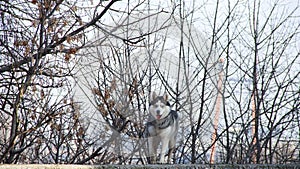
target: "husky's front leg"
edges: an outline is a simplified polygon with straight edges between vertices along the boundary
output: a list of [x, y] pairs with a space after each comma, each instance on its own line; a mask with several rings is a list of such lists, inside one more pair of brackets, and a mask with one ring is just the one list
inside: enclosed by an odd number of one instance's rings
[[150, 158], [149, 162], [152, 164], [156, 163], [157, 149], [158, 146], [156, 145], [158, 144], [155, 137], [152, 137], [148, 139], [149, 153], [149, 158]]
[[162, 145], [160, 155], [160, 163], [165, 163], [165, 154], [168, 148], [169, 139], [166, 138], [162, 138]]
[[169, 147], [168, 158], [167, 163], [171, 163], [171, 159], [172, 159], [174, 154], [173, 153], [175, 149], [176, 140], [176, 136], [177, 132], [174, 136], [174, 137], [171, 138], [169, 143]]

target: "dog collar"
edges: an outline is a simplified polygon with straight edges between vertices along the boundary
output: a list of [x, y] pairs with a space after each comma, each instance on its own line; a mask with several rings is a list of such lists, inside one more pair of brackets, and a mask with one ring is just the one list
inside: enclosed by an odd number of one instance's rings
[[170, 126], [174, 123], [174, 121], [171, 116], [171, 111], [166, 117], [157, 121], [157, 124], [159, 129], [164, 129]]

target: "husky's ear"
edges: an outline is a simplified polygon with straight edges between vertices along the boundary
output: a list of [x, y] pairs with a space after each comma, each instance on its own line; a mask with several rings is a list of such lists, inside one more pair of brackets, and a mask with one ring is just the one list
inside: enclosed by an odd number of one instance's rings
[[153, 92], [152, 95], [152, 100], [154, 100], [157, 96], [156, 92]]
[[163, 96], [163, 98], [166, 102], [168, 99], [168, 94], [165, 92]]

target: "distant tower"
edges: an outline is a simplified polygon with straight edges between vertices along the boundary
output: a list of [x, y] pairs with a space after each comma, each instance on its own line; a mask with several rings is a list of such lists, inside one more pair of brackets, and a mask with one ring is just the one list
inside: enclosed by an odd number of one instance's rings
[[222, 102], [222, 85], [223, 79], [222, 81], [223, 75], [223, 67], [224, 59], [220, 57], [218, 65], [220, 69], [219, 74], [218, 72], [217, 90], [217, 95], [216, 104], [214, 108], [215, 112], [215, 114], [213, 124], [213, 131], [214, 129], [212, 136], [212, 145], [211, 149], [210, 162], [211, 164], [215, 162], [215, 153], [217, 132], [219, 120], [219, 116]]

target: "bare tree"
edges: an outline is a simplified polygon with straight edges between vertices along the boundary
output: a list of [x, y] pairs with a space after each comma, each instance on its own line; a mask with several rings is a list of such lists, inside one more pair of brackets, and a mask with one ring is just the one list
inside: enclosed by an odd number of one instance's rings
[[[252, 1], [174, 1], [154, 2], [149, 0], [139, 1], [130, 0], [117, 2], [117, 0], [95, 2], [75, 0], [36, 0], [28, 1], [0, 1], [0, 88], [1, 92], [0, 99], [0, 163], [50, 163], [143, 164], [147, 163], [145, 150], [147, 146], [143, 137], [144, 123], [148, 117], [148, 105], [150, 92], [169, 93], [172, 108], [179, 112], [181, 119], [181, 125], [174, 163], [285, 163], [299, 161], [299, 48], [299, 4], [279, 0], [267, 3], [258, 0]], [[220, 64], [220, 57], [225, 63]]]
[[[269, 156], [266, 150], [275, 152], [274, 146], [279, 145], [285, 132], [286, 128], [279, 130], [277, 135], [265, 136], [267, 128], [273, 133], [275, 129], [273, 125], [280, 126], [287, 123], [286, 127], [296, 125], [289, 117], [294, 117], [298, 106], [296, 102], [298, 91], [293, 89], [290, 99], [283, 103], [274, 102], [270, 105], [273, 95], [269, 93], [267, 98], [265, 92], [277, 86], [278, 92], [282, 93], [282, 86], [277, 84], [281, 79], [283, 74], [294, 74], [289, 78], [290, 84], [284, 87], [296, 89], [294, 85], [299, 81], [298, 73], [295, 74], [298, 56], [297, 51], [286, 69], [280, 61], [288, 46], [295, 45], [291, 39], [297, 36], [298, 27], [289, 27], [290, 34], [282, 36], [278, 28], [290, 25], [290, 21], [297, 21], [292, 17], [297, 8], [276, 24], [271, 22], [274, 10], [280, 10], [276, 3], [271, 6], [271, 14], [260, 16], [258, 4], [252, 5], [248, 2], [227, 3], [227, 7], [221, 6], [218, 0], [213, 6], [214, 10], [213, 15], [209, 13], [202, 13], [207, 21], [206, 30], [209, 36], [204, 36], [193, 28], [195, 21], [195, 14], [211, 4], [204, 3], [199, 6], [193, 0], [189, 11], [184, 1], [171, 3], [171, 12], [166, 15], [163, 25], [158, 27], [161, 14], [139, 15], [130, 10], [119, 25], [120, 30], [125, 30], [115, 36], [108, 32], [109, 36], [118, 40], [110, 40], [107, 49], [99, 48], [94, 56], [100, 65], [98, 73], [93, 75], [96, 82], [96, 88], [90, 87], [96, 97], [101, 115], [113, 131], [121, 127], [120, 136], [123, 140], [121, 146], [127, 143], [128, 130], [136, 136], [143, 131], [143, 125], [140, 121], [145, 119], [149, 92], [156, 90], [162, 92], [166, 91], [172, 97], [174, 108], [181, 113], [182, 119], [179, 143], [174, 161], [181, 163], [207, 163], [211, 154], [211, 148], [216, 144], [216, 162], [257, 163], [264, 159], [274, 160], [273, 156]], [[217, 102], [217, 93], [221, 93], [222, 102], [220, 106], [223, 112], [219, 119], [219, 126], [214, 128], [212, 124], [215, 114], [214, 106]], [[251, 34], [250, 30], [262, 28], [250, 26], [254, 23], [260, 25], [256, 21], [265, 16], [267, 18], [262, 30], [258, 31], [260, 35]], [[221, 91], [218, 91], [218, 72], [224, 68], [224, 74]], [[279, 39], [284, 37], [285, 46], [270, 48]], [[269, 116], [270, 112], [279, 112], [284, 109], [289, 110], [286, 114], [272, 115], [273, 119]], [[244, 20], [245, 16], [252, 16], [254, 10], [255, 22]], [[129, 115], [139, 121], [137, 126], [128, 119]], [[211, 135], [216, 130], [216, 140], [211, 142]], [[127, 151], [117, 146], [119, 155]], [[224, 66], [219, 64], [219, 58], [225, 58]], [[272, 50], [276, 52], [271, 55], [264, 52]], [[276, 68], [281, 70], [278, 75], [274, 75]], [[267, 120], [272, 127], [266, 127], [265, 119]], [[274, 145], [269, 140], [275, 139], [278, 143]], [[294, 102], [290, 108], [286, 107], [287, 103]], [[138, 18], [138, 22], [130, 20], [131, 17]], [[137, 39], [136, 43], [127, 43], [133, 39]], [[280, 54], [276, 60], [273, 56], [275, 53]], [[226, 16], [219, 10], [224, 10], [228, 12]], [[152, 15], [158, 19], [151, 19]], [[172, 53], [172, 49], [179, 49]], [[281, 14], [287, 14], [285, 10]], [[275, 116], [279, 121], [275, 122]], [[281, 100], [287, 96], [283, 95]], [[267, 69], [270, 65], [274, 65]]]
[[[1, 64], [0, 66], [1, 78], [0, 86], [1, 90], [1, 138], [0, 142], [1, 150], [0, 159], [1, 163], [15, 163], [20, 162], [71, 163], [83, 157], [79, 157], [82, 153], [86, 151], [86, 147], [78, 146], [76, 150], [69, 141], [79, 145], [85, 132], [85, 127], [79, 121], [78, 107], [72, 98], [72, 85], [69, 77], [73, 75], [72, 71], [74, 66], [74, 55], [78, 50], [84, 46], [84, 42], [85, 36], [84, 31], [95, 24], [108, 10], [116, 1], [107, 2], [101, 2], [94, 8], [95, 12], [99, 8], [99, 13], [94, 15], [90, 20], [86, 22], [82, 20], [81, 12], [76, 4], [80, 1], [47, 1], [1, 1], [0, 12], [1, 10]], [[40, 153], [45, 155], [48, 158], [42, 159], [37, 157]], [[31, 154], [31, 157], [25, 154]], [[92, 143], [84, 143], [88, 145]]]
[[[249, 22], [242, 23], [233, 12], [229, 16], [228, 25], [225, 29], [235, 31], [228, 31], [227, 42], [220, 41], [221, 51], [227, 51], [221, 54], [227, 58], [226, 69], [224, 108], [225, 129], [221, 134], [227, 134], [220, 138], [221, 144], [227, 152], [225, 157], [220, 156], [221, 159], [226, 159], [226, 163], [230, 161], [234, 161], [240, 163], [279, 163], [284, 163], [297, 160], [297, 151], [290, 151], [289, 159], [282, 158], [281, 160], [274, 156], [289, 137], [293, 137], [293, 145], [290, 140], [288, 143], [289, 147], [294, 150], [299, 144], [294, 134], [297, 123], [296, 119], [299, 105], [297, 101], [299, 97], [299, 91], [296, 84], [299, 83], [299, 73], [296, 67], [299, 66], [299, 53], [298, 49], [293, 47], [298, 45], [293, 39], [298, 37], [299, 26], [297, 17], [299, 6], [290, 6], [286, 5], [289, 11], [280, 6], [284, 2], [278, 1], [271, 4], [266, 4], [258, 1], [244, 3], [247, 13], [239, 16], [248, 16]], [[235, 10], [242, 10], [239, 5], [243, 3], [240, 3]], [[233, 111], [236, 115], [230, 115]]]

